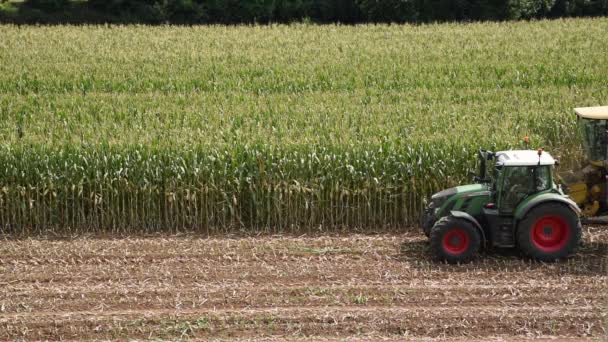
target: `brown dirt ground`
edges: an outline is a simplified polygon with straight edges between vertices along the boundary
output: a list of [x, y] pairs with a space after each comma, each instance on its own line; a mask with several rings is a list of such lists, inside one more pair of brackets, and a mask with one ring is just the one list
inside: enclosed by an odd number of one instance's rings
[[433, 262], [429, 257], [425, 238], [417, 233], [367, 236], [363, 235], [300, 237], [199, 238], [194, 236], [144, 238], [49, 240], [40, 239], [6, 240], [0, 243], [0, 340], [160, 339], [165, 340], [187, 339], [332, 340], [401, 340], [408, 338], [428, 340], [435, 338], [463, 341], [476, 340], [506, 340], [536, 338], [554, 340], [602, 340], [607, 338], [608, 291], [607, 280], [608, 227], [585, 227], [583, 247], [567, 261], [549, 264], [528, 260], [511, 251], [490, 251], [467, 265], [449, 265]]

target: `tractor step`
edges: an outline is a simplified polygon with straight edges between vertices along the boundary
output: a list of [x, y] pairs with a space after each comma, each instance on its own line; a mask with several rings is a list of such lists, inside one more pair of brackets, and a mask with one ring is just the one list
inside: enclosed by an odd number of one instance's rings
[[586, 217], [581, 217], [581, 223], [584, 224], [604, 224], [608, 225], [608, 215], [602, 215], [604, 216]]

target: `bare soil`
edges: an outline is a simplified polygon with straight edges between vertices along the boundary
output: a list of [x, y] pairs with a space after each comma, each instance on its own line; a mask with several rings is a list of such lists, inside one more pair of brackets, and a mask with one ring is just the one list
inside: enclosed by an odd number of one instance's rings
[[541, 263], [523, 258], [513, 250], [490, 250], [468, 265], [448, 265], [432, 261], [428, 255], [426, 239], [418, 233], [368, 236], [363, 235], [299, 237], [201, 238], [195, 236], [142, 238], [50, 240], [34, 239], [2, 241], [0, 245], [0, 340], [160, 339], [165, 340], [187, 339], [336, 340], [388, 340], [419, 339], [488, 340], [539, 339], [604, 340], [607, 336], [608, 291], [607, 280], [608, 227], [585, 227], [583, 247], [572, 258], [558, 263]]

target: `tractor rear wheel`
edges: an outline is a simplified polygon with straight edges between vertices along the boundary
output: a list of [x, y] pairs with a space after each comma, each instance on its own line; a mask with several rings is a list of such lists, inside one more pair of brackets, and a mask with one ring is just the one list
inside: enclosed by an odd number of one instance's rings
[[518, 225], [517, 236], [518, 247], [527, 255], [533, 258], [543, 261], [554, 261], [558, 259], [566, 257], [575, 251], [581, 239], [581, 226], [579, 218], [573, 210], [566, 206], [558, 203], [546, 203], [534, 208], [529, 211]]
[[481, 243], [481, 237], [479, 231], [472, 223], [465, 219], [452, 216], [446, 216], [437, 221], [432, 228], [430, 232], [430, 245], [431, 251], [435, 257], [439, 260], [447, 261], [449, 263], [462, 263], [470, 261], [478, 253]]

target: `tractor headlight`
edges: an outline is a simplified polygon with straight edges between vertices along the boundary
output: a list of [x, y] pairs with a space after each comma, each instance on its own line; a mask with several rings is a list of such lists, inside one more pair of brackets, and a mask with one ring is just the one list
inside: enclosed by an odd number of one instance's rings
[[439, 192], [432, 195], [431, 198], [433, 200], [444, 197], [448, 197], [457, 193], [457, 188], [455, 187], [451, 188], [449, 188]]
[[443, 197], [435, 199], [432, 203], [433, 208], [438, 209], [445, 203], [448, 198], [449, 197]]
[[434, 212], [435, 212], [453, 195], [457, 193], [457, 189], [455, 188], [451, 188], [444, 190], [435, 194], [431, 196], [431, 205], [435, 208]]

